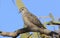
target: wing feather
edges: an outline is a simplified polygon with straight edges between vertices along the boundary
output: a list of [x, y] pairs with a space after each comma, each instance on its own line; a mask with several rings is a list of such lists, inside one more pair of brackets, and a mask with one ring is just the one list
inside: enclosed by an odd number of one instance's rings
[[39, 27], [41, 27], [46, 28], [44, 26], [36, 16], [30, 13], [26, 14], [29, 16], [27, 16], [29, 20], [29, 21], [38, 26]]

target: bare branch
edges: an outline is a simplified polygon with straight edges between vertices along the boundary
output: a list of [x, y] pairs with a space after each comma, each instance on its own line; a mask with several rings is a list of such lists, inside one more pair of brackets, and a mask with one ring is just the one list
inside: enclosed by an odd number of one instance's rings
[[19, 29], [14, 32], [4, 32], [0, 31], [0, 35], [3, 36], [12, 37], [16, 37], [20, 34], [25, 33], [30, 31], [26, 28], [21, 28], [23, 29]]
[[25, 28], [19, 29], [14, 32], [0, 32], [1, 37], [2, 36], [6, 36], [15, 38], [20, 34], [28, 32], [38, 32], [48, 35], [52, 36], [52, 34], [54, 34], [58, 35], [58, 33], [45, 29], [40, 28], [36, 27], [32, 27], [34, 28]]
[[60, 22], [51, 21], [46, 24], [48, 25], [60, 25]]

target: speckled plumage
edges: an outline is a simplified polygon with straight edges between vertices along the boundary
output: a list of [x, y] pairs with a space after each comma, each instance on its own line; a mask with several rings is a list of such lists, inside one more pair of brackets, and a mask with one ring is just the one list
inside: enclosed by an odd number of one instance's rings
[[24, 24], [30, 27], [33, 27], [33, 25], [37, 25], [35, 26], [42, 28], [40, 27], [46, 28], [44, 26], [36, 16], [29, 12], [27, 8], [23, 7], [21, 8], [20, 9], [20, 14], [21, 12], [23, 17], [24, 23]]

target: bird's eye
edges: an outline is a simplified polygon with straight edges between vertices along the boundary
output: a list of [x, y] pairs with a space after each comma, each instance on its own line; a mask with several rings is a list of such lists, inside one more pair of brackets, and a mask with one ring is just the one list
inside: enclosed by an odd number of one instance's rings
[[24, 10], [23, 8], [22, 10]]

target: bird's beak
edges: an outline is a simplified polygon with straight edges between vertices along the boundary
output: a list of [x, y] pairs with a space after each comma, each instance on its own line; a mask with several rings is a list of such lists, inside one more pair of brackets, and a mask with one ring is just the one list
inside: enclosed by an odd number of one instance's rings
[[19, 13], [21, 13], [21, 10], [19, 8]]
[[21, 13], [20, 9], [19, 11], [18, 9], [18, 13]]
[[19, 13], [23, 12], [21, 11], [23, 10], [19, 9]]

